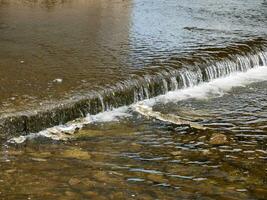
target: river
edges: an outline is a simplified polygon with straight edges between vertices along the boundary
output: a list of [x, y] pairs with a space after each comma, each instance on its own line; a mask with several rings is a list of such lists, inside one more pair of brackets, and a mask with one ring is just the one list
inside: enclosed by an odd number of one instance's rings
[[[36, 0], [0, 0], [0, 199], [267, 199], [267, 103], [267, 3], [263, 0], [250, 1], [246, 0], [206, 0], [202, 1], [150, 0]], [[149, 118], [138, 113], [135, 108], [139, 105], [147, 106], [158, 112], [175, 115], [199, 124], [208, 129], [199, 130]], [[227, 138], [223, 144], [215, 145], [211, 142], [212, 135], [220, 133]]]

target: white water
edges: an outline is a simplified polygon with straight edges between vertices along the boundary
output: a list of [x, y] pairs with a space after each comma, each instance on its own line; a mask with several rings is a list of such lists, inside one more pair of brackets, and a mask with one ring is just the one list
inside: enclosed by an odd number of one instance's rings
[[123, 118], [132, 116], [129, 108], [134, 107], [139, 104], [144, 104], [149, 106], [153, 106], [157, 103], [161, 103], [176, 102], [192, 98], [199, 99], [203, 99], [221, 96], [228, 92], [235, 87], [244, 87], [252, 83], [264, 81], [267, 81], [267, 66], [262, 66], [250, 69], [246, 72], [239, 72], [233, 73], [228, 76], [212, 80], [212, 81], [199, 84], [199, 85], [187, 88], [169, 92], [163, 95], [153, 98], [138, 102], [129, 106], [125, 106], [109, 111], [102, 112], [96, 115], [88, 115], [84, 118], [75, 120], [68, 123], [64, 125], [61, 125], [46, 129], [37, 133], [32, 133], [26, 136], [22, 136], [10, 139], [9, 142], [14, 143], [22, 143], [29, 139], [40, 137], [46, 137], [50, 138], [54, 140], [65, 140], [71, 138], [75, 132], [83, 127], [84, 125], [92, 123], [101, 123], [114, 121], [118, 121]]
[[261, 66], [250, 69], [246, 72], [237, 72], [233, 73], [228, 76], [215, 79], [209, 82], [205, 82], [195, 86], [179, 90], [169, 92], [163, 95], [150, 99], [145, 100], [141, 103], [151, 106], [157, 103], [161, 103], [176, 102], [192, 98], [197, 99], [204, 99], [221, 96], [228, 92], [235, 87], [244, 87], [252, 83], [259, 82], [267, 80], [267, 66]]
[[48, 128], [37, 133], [31, 133], [25, 136], [21, 136], [12, 138], [7, 142], [14, 143], [15, 143], [19, 144], [24, 142], [29, 139], [33, 139], [39, 137], [44, 137], [49, 138], [53, 140], [67, 140], [73, 137], [73, 135], [75, 132], [83, 127], [88, 124], [97, 123], [111, 122], [118, 121], [122, 118], [128, 117], [132, 115], [128, 112], [129, 107], [128, 106], [124, 106], [112, 110], [99, 113], [95, 115], [90, 115], [88, 114], [85, 118], [81, 118], [76, 120], [71, 121], [63, 125], [53, 126], [55, 127]]

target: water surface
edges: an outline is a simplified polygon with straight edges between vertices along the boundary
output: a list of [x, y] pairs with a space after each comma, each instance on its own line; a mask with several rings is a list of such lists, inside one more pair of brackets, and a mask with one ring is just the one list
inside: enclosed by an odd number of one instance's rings
[[[180, 67], [180, 62], [184, 62], [190, 59], [190, 63], [198, 62], [203, 56], [212, 55], [211, 48], [216, 52], [223, 52], [231, 54], [225, 47], [246, 44], [247, 41], [259, 38], [266, 38], [266, 17], [267, 9], [265, 1], [261, 0], [253, 1], [212, 1], [208, 0], [202, 1], [184, 1], [168, 0], [164, 1], [130, 0], [123, 1], [119, 0], [108, 1], [84, 0], [48, 1], [44, 0], [32, 1], [18, 0], [14, 1], [0, 0], [0, 72], [1, 76], [0, 83], [0, 98], [1, 114], [30, 109], [48, 102], [58, 102], [59, 100], [70, 99], [110, 87], [123, 80], [131, 81], [132, 78], [148, 73], [153, 73], [156, 67]], [[243, 51], [243, 46], [240, 50], [238, 46], [237, 51]], [[214, 60], [220, 58], [216, 56]]]
[[[267, 6], [266, 1], [260, 0], [213, 1], [139, 0], [75, 0], [34, 1], [28, 0], [0, 0], [0, 118], [11, 113], [16, 116], [18, 111], [27, 111], [34, 118], [36, 110], [47, 104], [55, 106], [93, 94], [97, 96], [99, 102], [90, 104], [95, 106], [96, 113], [86, 113], [88, 104], [80, 104], [76, 111], [71, 106], [60, 114], [66, 116], [73, 112], [80, 112], [79, 118], [66, 124], [52, 109], [45, 114], [38, 116], [39, 122], [47, 121], [56, 127], [33, 133], [28, 129], [15, 129], [17, 135], [25, 135], [14, 139], [13, 135], [3, 132], [4, 137], [0, 137], [0, 199], [178, 199], [267, 199], [267, 103], [267, 50], [266, 30]], [[208, 130], [197, 130], [147, 118], [134, 111], [134, 105], [143, 103], [162, 113], [176, 115], [203, 125]], [[213, 133], [223, 133], [227, 138], [227, 143], [217, 146], [212, 145], [210, 139]], [[21, 123], [38, 127], [38, 120], [28, 120], [27, 115], [23, 113]], [[0, 136], [3, 125], [0, 120]], [[41, 124], [37, 130], [45, 128]], [[108, 98], [102, 94], [109, 94]]]

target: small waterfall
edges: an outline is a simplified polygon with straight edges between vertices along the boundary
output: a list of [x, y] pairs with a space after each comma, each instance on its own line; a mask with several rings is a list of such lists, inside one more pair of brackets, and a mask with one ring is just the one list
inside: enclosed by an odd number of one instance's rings
[[[162, 69], [162, 73], [157, 73], [154, 75], [147, 75], [143, 78], [140, 77], [139, 80], [129, 82], [129, 81], [124, 82], [119, 84], [116, 88], [122, 88], [123, 91], [129, 91], [125, 93], [125, 98], [131, 99], [131, 87], [134, 91], [133, 96], [133, 102], [139, 101], [172, 91], [179, 89], [190, 87], [197, 85], [204, 82], [208, 82], [214, 79], [226, 76], [232, 73], [237, 72], [245, 72], [250, 69], [256, 66], [267, 66], [267, 52], [259, 52], [255, 54], [243, 55], [236, 55], [231, 58], [224, 59], [225, 60], [203, 65], [198, 65], [176, 69], [173, 68], [170, 73], [164, 69]], [[127, 105], [126, 101], [123, 105]]]
[[204, 82], [208, 82], [219, 77], [223, 77], [235, 72], [244, 72], [256, 66], [267, 66], [267, 58], [266, 43], [261, 41], [257, 42], [253, 41], [250, 43], [223, 49], [211, 50], [206, 50], [184, 58], [171, 58], [163, 63], [155, 69], [148, 66], [141, 75], [135, 76], [135, 78], [123, 81], [111, 86], [105, 86], [98, 91], [89, 91], [89, 95], [77, 97], [75, 100], [67, 100], [48, 107], [41, 108], [33, 112], [17, 113], [4, 116], [0, 116], [0, 136], [9, 137], [10, 135], [14, 136], [38, 131], [55, 125], [62, 124], [74, 119], [85, 116], [89, 113], [94, 114], [122, 106], [127, 105], [163, 94], [167, 92], [194, 86]]

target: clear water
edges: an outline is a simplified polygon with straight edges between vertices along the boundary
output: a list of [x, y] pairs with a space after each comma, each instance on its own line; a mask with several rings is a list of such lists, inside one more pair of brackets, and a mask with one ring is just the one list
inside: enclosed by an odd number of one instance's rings
[[[34, 199], [42, 198], [51, 199], [81, 199], [85, 198], [102, 199], [223, 199], [265, 199], [267, 194], [266, 182], [267, 172], [267, 154], [266, 113], [267, 83], [265, 67], [259, 67], [245, 73], [241, 73], [207, 83], [210, 87], [201, 85], [195, 87], [168, 93], [168, 94], [144, 102], [148, 105], [153, 105], [153, 109], [165, 113], [172, 113], [199, 123], [210, 128], [206, 130], [196, 130], [149, 119], [136, 113], [129, 108], [122, 108], [92, 116], [85, 127], [74, 135], [66, 135], [63, 141], [41, 135], [33, 137], [29, 137], [21, 144], [4, 143], [1, 152], [1, 198], [6, 199], [29, 198]], [[227, 136], [228, 142], [220, 146], [215, 146], [210, 143], [210, 138], [213, 133], [222, 133]], [[223, 84], [219, 93], [214, 88]], [[184, 97], [181, 93], [191, 95]]]
[[267, 8], [265, 0], [247, 1], [215, 1], [210, 0], [200, 1], [185, 1], [167, 0], [163, 2], [159, 0], [152, 1], [146, 0], [115, 0], [111, 1], [105, 0], [98, 1], [94, 0], [69, 0], [65, 1], [55, 0], [51, 1], [43, 0], [18, 0], [12, 1], [0, 0], [0, 72], [1, 76], [0, 83], [0, 110], [2, 114], [20, 111], [31, 110], [32, 107], [37, 108], [46, 103], [56, 103], [61, 100], [70, 99], [90, 93], [94, 90], [98, 91], [113, 86], [120, 81], [126, 81], [131, 82], [132, 78], [156, 72], [158, 66], [179, 68], [181, 62], [197, 63], [202, 59], [210, 59], [215, 52], [219, 55], [213, 57], [213, 61], [220, 60], [222, 53], [231, 54], [231, 49], [224, 49], [230, 45], [236, 46], [238, 51], [243, 51], [238, 46], [244, 44], [243, 49], [247, 41], [261, 38], [266, 40], [266, 18]]
[[[0, 139], [0, 199], [247, 199], [267, 199], [267, 66], [250, 66], [251, 63], [264, 64], [252, 56], [250, 60], [243, 59], [243, 72], [230, 71], [221, 76], [196, 84], [188, 84], [187, 86], [141, 102], [157, 111], [177, 115], [205, 126], [209, 130], [197, 130], [147, 118], [133, 111], [135, 104], [93, 115], [22, 137], [17, 140]], [[247, 1], [186, 1], [164, 0], [100, 1], [92, 0], [62, 1], [0, 0], [0, 113], [4, 114], [24, 110], [30, 110], [47, 101], [52, 103], [82, 95], [111, 86], [119, 81], [131, 82], [134, 77], [161, 72], [161, 69], [180, 68], [179, 63], [198, 63], [206, 59], [230, 70], [234, 66], [227, 56], [249, 50], [262, 50], [266, 42], [266, 21], [267, 5], [265, 0]], [[210, 143], [210, 136], [215, 133], [222, 133], [228, 138], [224, 145], [215, 146]], [[194, 77], [188, 75], [185, 82], [194, 83]], [[150, 96], [144, 91], [138, 98]], [[187, 75], [191, 68], [183, 65]]]

